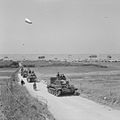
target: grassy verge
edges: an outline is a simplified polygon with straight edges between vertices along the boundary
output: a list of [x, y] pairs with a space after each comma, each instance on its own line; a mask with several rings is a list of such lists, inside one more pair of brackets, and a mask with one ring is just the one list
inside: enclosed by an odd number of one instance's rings
[[48, 105], [44, 104], [31, 96], [28, 92], [25, 87], [22, 86], [17, 83], [17, 79], [16, 72], [12, 75], [11, 79], [2, 81], [4, 82], [4, 87], [2, 84], [1, 91], [1, 95], [2, 109], [1, 109], [3, 114], [4, 114], [7, 120], [54, 120], [54, 118], [50, 112], [48, 111], [47, 106]]
[[117, 75], [107, 75], [103, 76], [99, 75], [95, 76], [95, 75], [93, 76], [92, 74], [91, 78], [89, 75], [87, 79], [85, 79], [77, 81], [71, 81], [75, 84], [76, 84], [79, 89], [79, 91], [81, 94], [81, 96], [85, 97], [92, 100], [102, 104], [107, 105], [114, 108], [119, 109], [120, 109], [120, 93], [119, 95], [120, 91], [120, 76], [119, 74]]

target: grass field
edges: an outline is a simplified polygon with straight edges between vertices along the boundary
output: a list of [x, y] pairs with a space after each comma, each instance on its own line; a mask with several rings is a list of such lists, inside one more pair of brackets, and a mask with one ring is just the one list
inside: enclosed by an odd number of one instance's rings
[[44, 79], [48, 81], [48, 83], [51, 76], [54, 76], [58, 73], [56, 72], [64, 73], [70, 81], [73, 84], [78, 88], [81, 95], [82, 96], [97, 102], [108, 105], [115, 108], [120, 109], [120, 71], [120, 65], [113, 64], [107, 63], [108, 64], [103, 64], [108, 66], [107, 68], [103, 68], [94, 66], [66, 66], [46, 67], [42, 67], [32, 68], [35, 72], [37, 75], [39, 79]]
[[42, 76], [42, 79], [46, 79], [47, 76], [47, 79], [51, 76], [55, 75], [54, 76], [58, 73], [56, 72], [59, 72], [65, 74], [70, 78], [73, 79], [80, 79], [84, 76], [85, 76], [85, 78], [87, 73], [91, 74], [102, 73], [103, 76], [104, 73], [108, 73], [111, 74], [108, 72], [115, 71], [120, 71], [120, 67], [119, 63], [117, 66], [115, 62], [115, 64], [114, 66], [112, 62], [111, 65], [108, 65], [108, 63], [107, 63], [102, 66], [108, 66], [106, 67], [101, 67], [101, 63], [99, 67], [98, 65], [82, 64], [77, 66], [54, 66], [40, 67], [30, 68], [33, 69], [35, 71], [38, 76], [39, 77], [41, 78]]

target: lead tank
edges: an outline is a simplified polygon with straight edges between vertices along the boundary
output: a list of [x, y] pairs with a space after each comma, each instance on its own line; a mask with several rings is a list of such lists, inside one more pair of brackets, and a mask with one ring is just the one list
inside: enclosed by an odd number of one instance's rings
[[56, 95], [54, 96], [59, 96], [67, 94], [75, 94], [77, 90], [78, 89], [73, 86], [75, 85], [71, 85], [67, 79], [66, 81], [66, 77], [62, 74], [56, 77], [51, 77], [50, 80], [50, 84], [47, 85], [48, 92], [51, 94]]

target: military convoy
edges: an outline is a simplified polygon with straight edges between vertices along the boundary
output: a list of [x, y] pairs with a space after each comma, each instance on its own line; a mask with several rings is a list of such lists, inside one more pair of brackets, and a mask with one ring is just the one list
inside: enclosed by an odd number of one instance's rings
[[73, 86], [75, 85], [70, 85], [70, 83], [69, 82], [63, 74], [59, 75], [58, 73], [57, 77], [51, 77], [50, 80], [50, 84], [47, 85], [48, 92], [51, 94], [56, 95], [54, 96], [59, 96], [67, 94], [72, 94], [73, 96], [76, 92], [77, 90], [78, 89]]
[[[71, 85], [67, 79], [66, 78], [64, 74], [60, 74], [58, 73], [56, 77], [52, 77], [50, 78], [50, 82], [47, 86], [48, 91], [51, 95], [52, 94], [56, 96], [59, 96], [67, 94], [69, 94], [73, 95], [77, 93], [76, 91], [79, 90], [73, 86], [75, 85]], [[35, 71], [31, 71], [30, 69], [21, 68], [21, 75], [25, 78], [27, 78], [27, 80], [29, 83], [32, 82], [34, 83], [37, 82], [37, 77], [34, 72]]]

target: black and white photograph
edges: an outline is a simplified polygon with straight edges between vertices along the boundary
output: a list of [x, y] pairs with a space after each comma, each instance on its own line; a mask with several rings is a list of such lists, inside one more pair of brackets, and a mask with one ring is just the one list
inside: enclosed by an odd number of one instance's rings
[[120, 1], [118, 0], [0, 0], [0, 120], [120, 120]]

